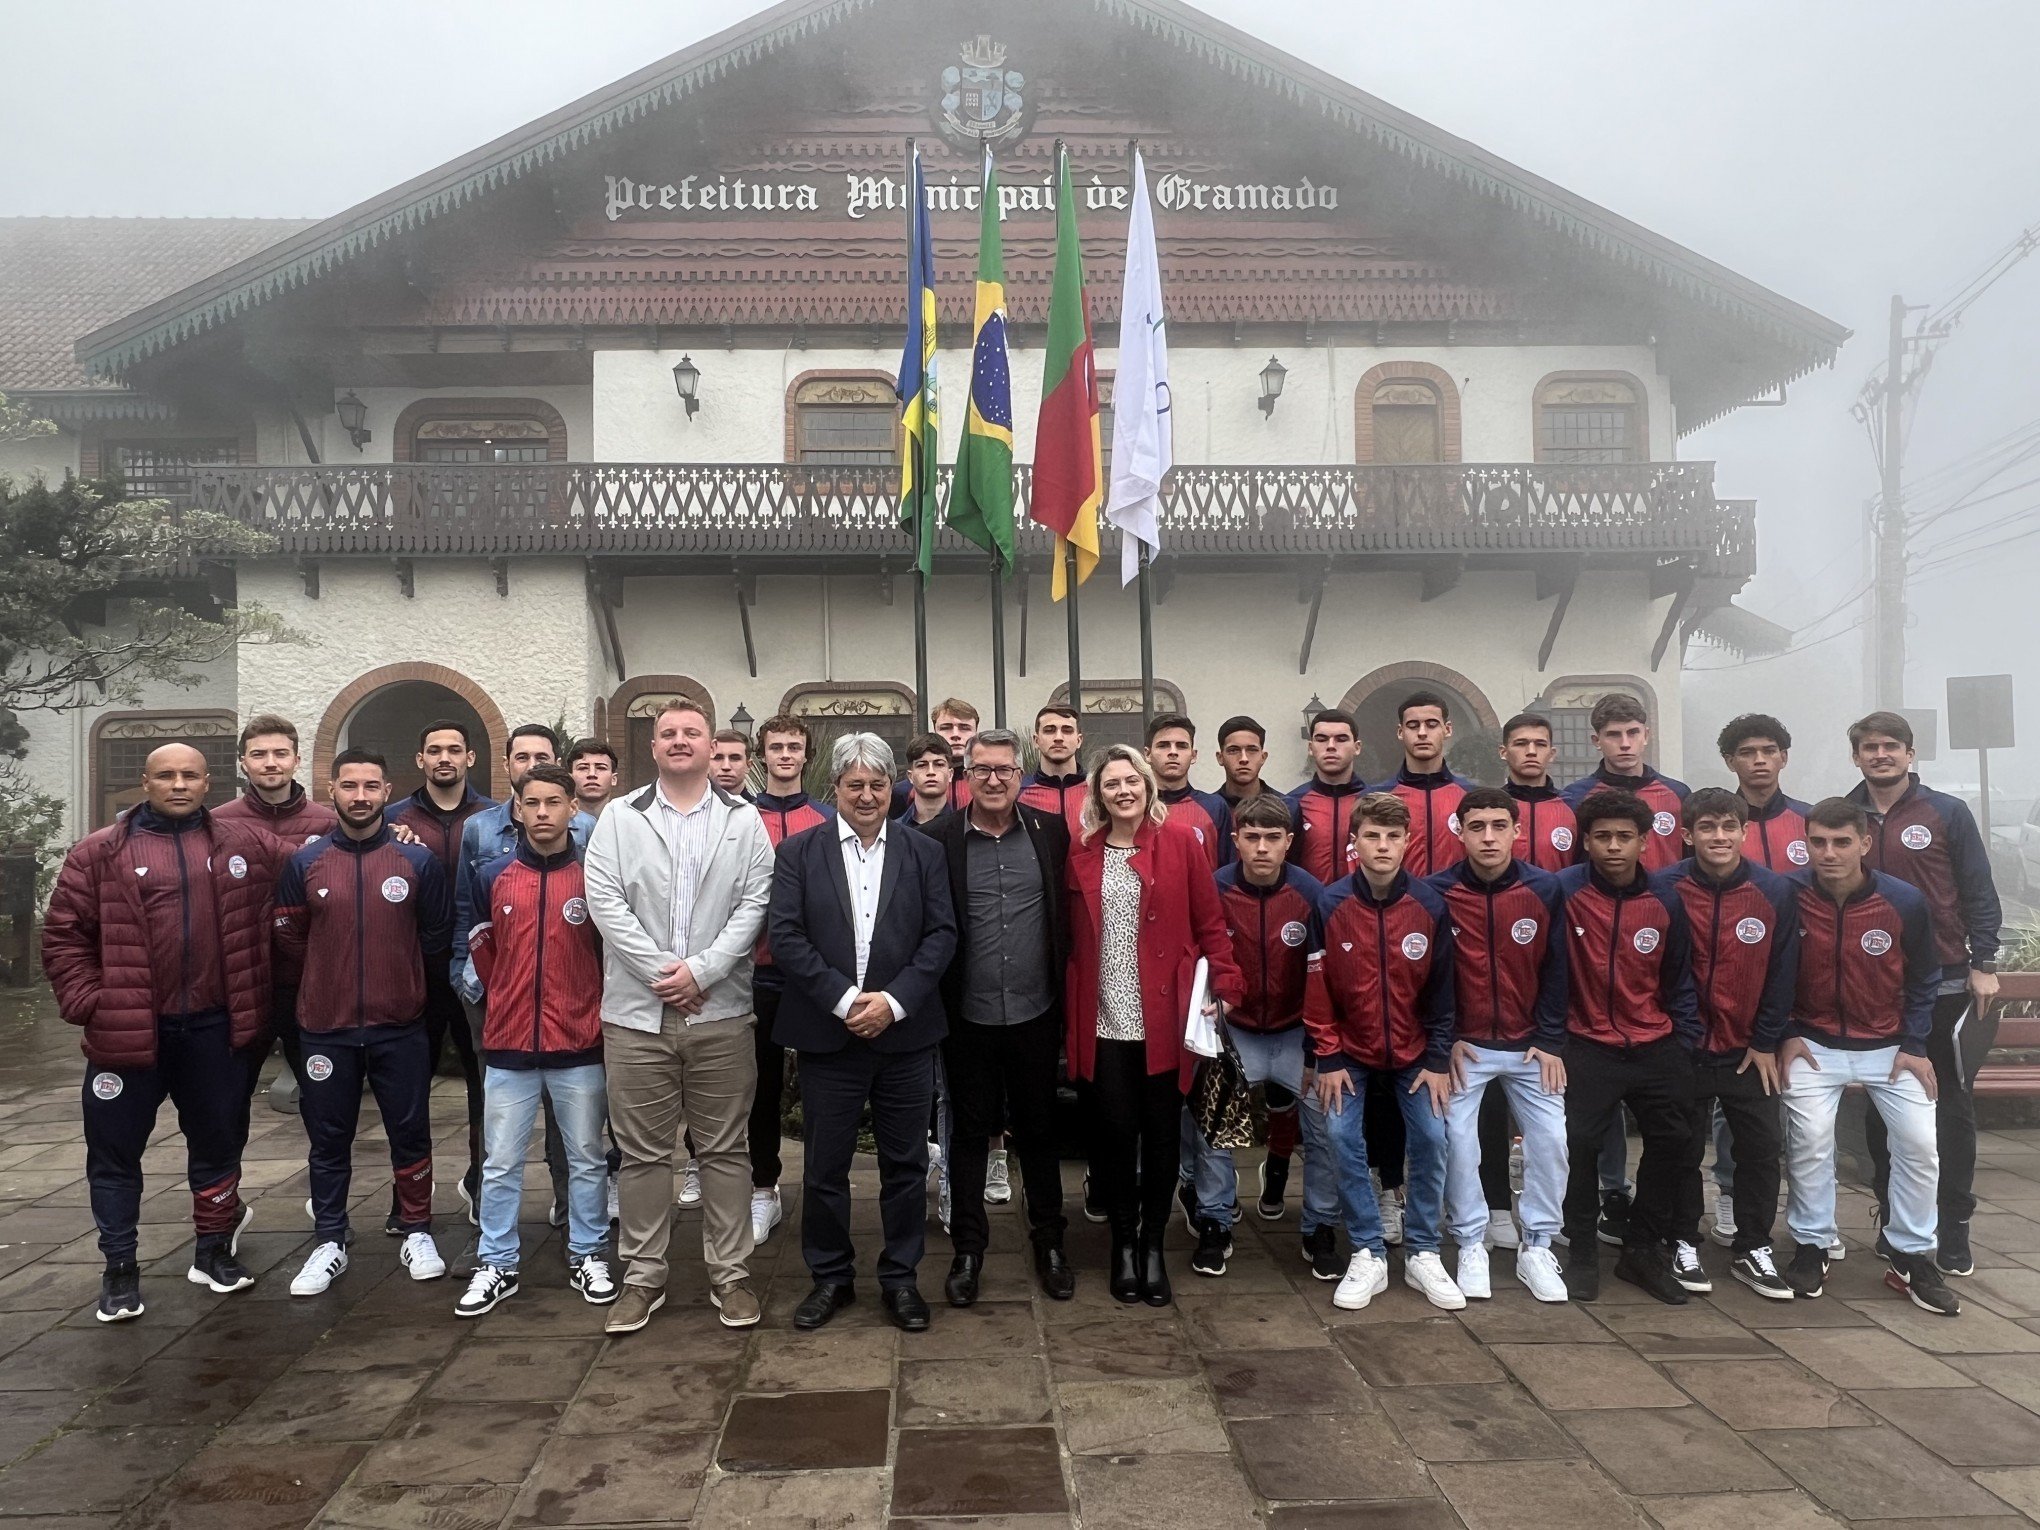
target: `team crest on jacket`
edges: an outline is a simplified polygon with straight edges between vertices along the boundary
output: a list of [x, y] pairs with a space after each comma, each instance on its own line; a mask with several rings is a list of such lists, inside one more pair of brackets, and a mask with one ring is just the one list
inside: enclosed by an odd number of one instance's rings
[[1517, 920], [1513, 923], [1510, 930], [1511, 939], [1517, 944], [1527, 946], [1535, 940], [1539, 927], [1536, 920], [1528, 917]]
[[402, 876], [391, 876], [382, 883], [380, 891], [385, 900], [394, 904], [403, 902], [410, 894], [410, 883]]
[[1736, 938], [1743, 944], [1754, 945], [1762, 942], [1767, 933], [1767, 927], [1761, 919], [1750, 917], [1739, 921], [1735, 927]]
[[1554, 850], [1566, 853], [1572, 849], [1574, 842], [1574, 831], [1569, 827], [1561, 825], [1553, 827], [1549, 835], [1549, 842]]
[[1785, 851], [1787, 859], [1796, 866], [1804, 866], [1808, 864], [1810, 859], [1808, 848], [1804, 840], [1794, 840], [1789, 843]]
[[124, 1081], [119, 1075], [112, 1072], [100, 1072], [94, 1076], [91, 1082], [92, 1092], [97, 1099], [109, 1102], [119, 1097], [124, 1089]]
[[562, 907], [562, 917], [570, 924], [579, 926], [588, 920], [588, 909], [584, 898], [576, 896], [567, 900]]
[[334, 1064], [330, 1058], [322, 1054], [314, 1054], [305, 1058], [305, 1071], [308, 1078], [316, 1082], [322, 1082], [333, 1076]]
[[1302, 946], [1307, 938], [1307, 928], [1301, 921], [1287, 921], [1280, 930], [1280, 938], [1285, 945], [1293, 948]]
[[1862, 949], [1871, 956], [1880, 957], [1890, 951], [1893, 945], [1893, 938], [1889, 932], [1880, 928], [1872, 928], [1864, 932], [1860, 941]]
[[1408, 959], [1414, 961], [1422, 959], [1429, 950], [1429, 938], [1420, 932], [1412, 932], [1404, 936], [1400, 944], [1401, 953]]
[[1192, 824], [1191, 829], [1201, 847], [1206, 842], [1206, 838], [1203, 828]]
[[1677, 822], [1675, 815], [1668, 811], [1659, 811], [1653, 815], [1653, 832], [1660, 836], [1670, 836], [1676, 832]]
[[1932, 832], [1923, 824], [1913, 824], [1905, 827], [1900, 834], [1900, 841], [1906, 848], [1916, 851], [1922, 851], [1931, 845], [1933, 838]]
[[231, 876], [238, 880], [246, 877], [248, 869], [246, 858], [239, 854], [235, 854], [229, 858], [228, 867]]
[[1661, 934], [1656, 928], [1646, 927], [1636, 931], [1632, 941], [1633, 947], [1638, 953], [1647, 955], [1656, 950], [1660, 942]]

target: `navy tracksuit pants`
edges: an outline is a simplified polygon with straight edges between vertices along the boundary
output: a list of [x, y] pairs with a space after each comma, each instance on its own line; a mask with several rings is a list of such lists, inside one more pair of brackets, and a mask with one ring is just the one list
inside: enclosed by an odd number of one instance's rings
[[143, 1188], [142, 1158], [164, 1100], [173, 1102], [185, 1142], [195, 1230], [200, 1238], [230, 1236], [242, 1212], [238, 1189], [248, 1129], [245, 1059], [234, 1054], [227, 1015], [217, 1010], [196, 1016], [164, 1017], [157, 1021], [157, 1064], [144, 1068], [105, 1068], [88, 1065], [82, 1089], [87, 1181], [100, 1250], [109, 1264], [136, 1259], [139, 1211]]
[[416, 1023], [400, 1027], [350, 1033], [343, 1039], [307, 1031], [302, 1037], [304, 1072], [300, 1109], [310, 1144], [308, 1168], [317, 1240], [345, 1243], [353, 1148], [365, 1086], [373, 1094], [388, 1138], [395, 1183], [398, 1224], [405, 1233], [431, 1230], [432, 1158], [429, 1105], [433, 1058], [425, 1025]]

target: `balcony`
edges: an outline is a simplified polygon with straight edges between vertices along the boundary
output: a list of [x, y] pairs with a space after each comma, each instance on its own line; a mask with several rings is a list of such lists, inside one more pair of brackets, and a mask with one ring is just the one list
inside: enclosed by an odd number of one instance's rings
[[[898, 518], [897, 468], [797, 464], [552, 463], [528, 465], [383, 464], [311, 467], [194, 467], [184, 504], [223, 514], [277, 536], [286, 555], [433, 557], [575, 556], [640, 562], [740, 559], [753, 567], [904, 562], [912, 549]], [[1162, 537], [1166, 555], [1202, 566], [1253, 566], [1275, 561], [1452, 561], [1458, 566], [1518, 567], [1523, 559], [1668, 570], [1739, 585], [1754, 569], [1754, 505], [1716, 499], [1710, 462], [1588, 466], [1527, 464], [1180, 466], [1163, 492]], [[1050, 539], [1026, 520], [1032, 470], [1019, 465], [1014, 479], [1021, 559], [1045, 559]], [[935, 552], [943, 562], [981, 561], [982, 553], [944, 529]]]

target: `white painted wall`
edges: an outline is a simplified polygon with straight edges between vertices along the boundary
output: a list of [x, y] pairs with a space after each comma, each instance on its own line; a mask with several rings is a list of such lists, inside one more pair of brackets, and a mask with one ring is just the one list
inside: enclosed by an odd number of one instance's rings
[[66, 471], [76, 471], [79, 461], [79, 438], [74, 431], [60, 430], [53, 434], [20, 441], [0, 441], [0, 477], [21, 484], [39, 477], [52, 482], [60, 481]]

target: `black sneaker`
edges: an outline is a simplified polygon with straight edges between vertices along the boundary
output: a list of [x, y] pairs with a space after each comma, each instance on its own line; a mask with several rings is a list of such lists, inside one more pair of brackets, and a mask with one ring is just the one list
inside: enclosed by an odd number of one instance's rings
[[1568, 1250], [1568, 1259], [1564, 1268], [1563, 1277], [1570, 1299], [1574, 1301], [1590, 1302], [1598, 1299], [1600, 1292], [1600, 1276], [1598, 1246], [1594, 1242], [1583, 1240], [1572, 1245]]
[[1194, 1238], [1199, 1236], [1199, 1217], [1194, 1182], [1187, 1180], [1179, 1180], [1177, 1198], [1187, 1232]]
[[132, 1260], [108, 1265], [104, 1271], [96, 1315], [98, 1321], [110, 1323], [135, 1319], [142, 1315], [145, 1309], [141, 1294], [138, 1264]]
[[191, 1283], [208, 1287], [216, 1294], [229, 1294], [246, 1288], [255, 1284], [255, 1278], [235, 1257], [230, 1240], [225, 1235], [199, 1240], [187, 1276]]
[[1945, 1222], [1940, 1226], [1938, 1247], [1933, 1262], [1943, 1276], [1966, 1277], [1974, 1274], [1975, 1266], [1970, 1245], [1968, 1221], [1958, 1222]]
[[1766, 1245], [1734, 1255], [1730, 1270], [1734, 1277], [1760, 1295], [1773, 1300], [1791, 1300], [1794, 1295], [1793, 1289], [1780, 1274], [1776, 1266], [1772, 1250]]
[[1632, 1202], [1631, 1196], [1623, 1190], [1609, 1191], [1603, 1198], [1596, 1233], [1598, 1240], [1602, 1243], [1618, 1247], [1624, 1246], [1627, 1238]]
[[1886, 1285], [1907, 1295], [1916, 1306], [1939, 1315], [1957, 1316], [1961, 1310], [1959, 1298], [1943, 1277], [1932, 1257], [1900, 1254], [1894, 1257], [1885, 1278]]
[[1086, 1172], [1083, 1182], [1082, 1200], [1083, 1214], [1086, 1220], [1092, 1223], [1102, 1224], [1108, 1220], [1108, 1212], [1102, 1201], [1095, 1193], [1092, 1175]]
[[1676, 1306], [1688, 1304], [1689, 1296], [1674, 1275], [1671, 1261], [1663, 1250], [1647, 1246], [1626, 1244], [1613, 1270], [1616, 1276], [1636, 1286], [1666, 1305]]
[[1711, 1280], [1701, 1263], [1697, 1247], [1691, 1243], [1679, 1240], [1672, 1247], [1671, 1274], [1682, 1289], [1690, 1293], [1707, 1294], [1713, 1289]]
[[1822, 1294], [1829, 1267], [1829, 1260], [1824, 1247], [1800, 1243], [1795, 1245], [1794, 1253], [1784, 1272], [1784, 1279], [1796, 1298], [1815, 1298]]
[[1280, 1220], [1286, 1211], [1285, 1196], [1291, 1165], [1290, 1157], [1271, 1155], [1263, 1159], [1259, 1172], [1259, 1193], [1256, 1210], [1263, 1219]]
[[1227, 1269], [1227, 1263], [1233, 1252], [1233, 1242], [1230, 1228], [1223, 1225], [1215, 1219], [1204, 1219], [1199, 1222], [1198, 1243], [1190, 1262], [1192, 1270], [1200, 1275], [1212, 1277], [1223, 1276]]
[[1898, 1253], [1889, 1241], [1887, 1234], [1889, 1222], [1888, 1214], [1880, 1204], [1872, 1207], [1872, 1220], [1878, 1230], [1874, 1243], [1874, 1251], [1880, 1258], [1890, 1261], [1896, 1259]]
[[1337, 1237], [1334, 1228], [1328, 1224], [1317, 1227], [1303, 1237], [1302, 1244], [1303, 1257], [1310, 1265], [1314, 1278], [1323, 1281], [1337, 1281], [1343, 1277], [1347, 1265], [1338, 1256]]

